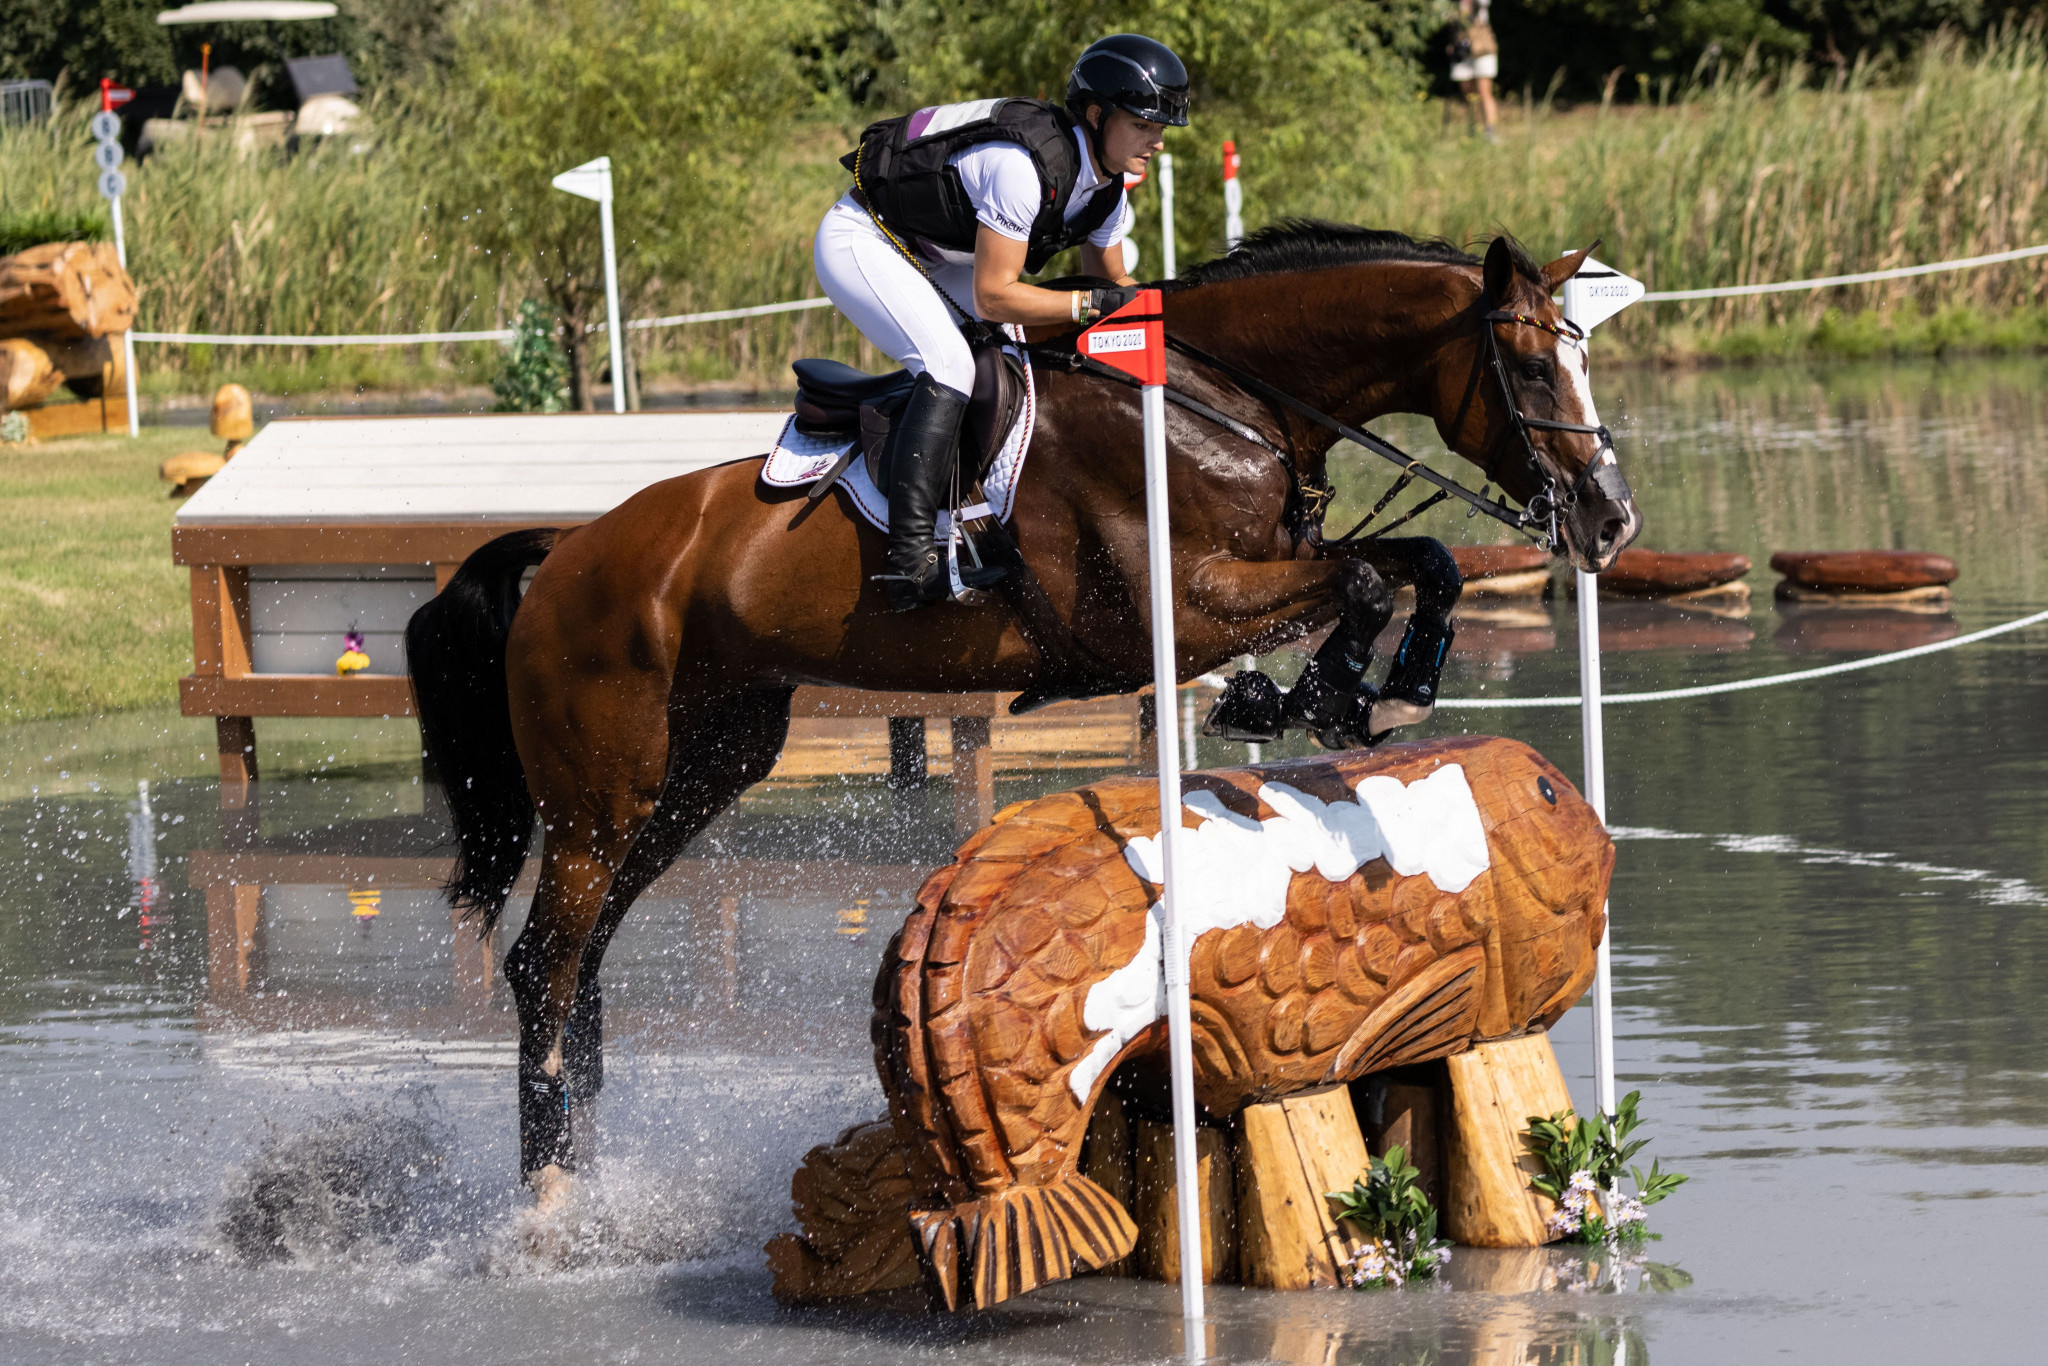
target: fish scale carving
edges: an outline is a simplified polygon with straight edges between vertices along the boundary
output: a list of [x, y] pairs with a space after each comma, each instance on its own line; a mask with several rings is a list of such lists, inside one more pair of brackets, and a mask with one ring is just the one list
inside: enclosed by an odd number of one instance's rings
[[[1090, 1013], [1091, 992], [1145, 953], [1153, 888], [1125, 857], [1132, 841], [1157, 835], [1156, 785], [1150, 778], [1118, 778], [1007, 808], [928, 881], [878, 975], [872, 1037], [902, 1164], [814, 1156], [811, 1170], [886, 1171], [903, 1198], [902, 1246], [913, 1248], [932, 1287], [950, 1307], [985, 1306], [1128, 1254], [1137, 1234], [1127, 1212], [1077, 1170], [1093, 1104], [1118, 1064], [1165, 1046], [1164, 1022], [1138, 1023], [1112, 1058], [1097, 1058], [1110, 1022]], [[1458, 764], [1484, 832], [1485, 867], [1456, 891], [1376, 856], [1335, 882], [1313, 868], [1291, 874], [1277, 925], [1231, 924], [1200, 934], [1189, 953], [1197, 1100], [1212, 1114], [1549, 1026], [1579, 997], [1592, 975], [1614, 847], [1589, 807], [1556, 768], [1516, 741], [1475, 736], [1187, 776], [1188, 793], [1206, 792], [1239, 818], [1296, 820], [1261, 797], [1264, 784], [1283, 784], [1322, 803], [1355, 803], [1361, 781], [1383, 776], [1411, 785]], [[872, 1200], [858, 1237], [823, 1228], [806, 1246], [874, 1251]], [[845, 1287], [860, 1277], [805, 1262], [807, 1284]], [[814, 1199], [799, 1208], [804, 1221], [827, 1218]], [[1199, 829], [1205, 818], [1191, 809], [1182, 825]]]

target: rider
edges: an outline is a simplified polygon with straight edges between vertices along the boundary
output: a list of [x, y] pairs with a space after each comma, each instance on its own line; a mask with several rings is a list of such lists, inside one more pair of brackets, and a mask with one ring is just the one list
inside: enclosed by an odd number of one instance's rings
[[[909, 611], [948, 596], [948, 574], [934, 541], [936, 511], [955, 469], [958, 436], [973, 384], [975, 362], [961, 322], [1037, 324], [1086, 323], [1129, 302], [1135, 282], [1124, 267], [1122, 242], [1133, 220], [1123, 176], [1142, 173], [1163, 145], [1163, 128], [1188, 124], [1187, 69], [1167, 47], [1146, 37], [1123, 33], [1091, 44], [1074, 66], [1064, 100], [994, 99], [929, 108], [869, 126], [844, 162], [855, 174], [855, 187], [827, 212], [815, 237], [814, 268], [827, 297], [876, 345], [916, 376], [908, 403], [893, 426], [889, 456], [889, 541], [883, 583], [893, 610]], [[1050, 290], [1022, 282], [1058, 252], [1079, 245], [1083, 274], [1116, 282], [1116, 288]], [[983, 587], [1003, 573], [994, 568], [961, 575], [970, 586]]]

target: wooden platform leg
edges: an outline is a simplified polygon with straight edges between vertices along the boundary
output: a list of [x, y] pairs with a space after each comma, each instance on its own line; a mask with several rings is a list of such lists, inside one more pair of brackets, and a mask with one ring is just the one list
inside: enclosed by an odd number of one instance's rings
[[739, 938], [739, 897], [732, 895], [720, 896], [718, 907], [719, 942], [721, 966], [721, 1000], [726, 1009], [736, 1008], [739, 992], [738, 942]]
[[928, 740], [925, 719], [921, 716], [888, 717], [889, 759], [888, 787], [900, 805], [921, 811], [929, 777]]
[[463, 910], [455, 909], [451, 911], [452, 931], [454, 994], [457, 1007], [468, 1012], [486, 1009], [490, 1003], [496, 960], [497, 933], [495, 929], [487, 936], [479, 937], [476, 923], [466, 918]]
[[254, 785], [258, 776], [255, 732], [253, 718], [244, 716], [216, 717], [217, 739], [221, 776], [220, 805], [223, 810], [242, 810], [254, 804]]
[[210, 997], [225, 1004], [240, 998], [261, 979], [261, 885], [223, 882], [207, 885], [205, 894], [208, 928], [208, 981]]
[[991, 720], [986, 717], [951, 717], [952, 780], [955, 829], [964, 836], [990, 823], [994, 814], [994, 759], [991, 743]]
[[1554, 1206], [1528, 1188], [1528, 1179], [1542, 1169], [1521, 1140], [1530, 1116], [1545, 1116], [1573, 1108], [1567, 1087], [1546, 1034], [1539, 1032], [1515, 1039], [1478, 1045], [1447, 1060], [1452, 1102], [1452, 1121], [1447, 1143], [1448, 1183], [1443, 1209], [1446, 1235], [1456, 1242], [1483, 1247], [1536, 1247], [1552, 1240], [1545, 1224]]
[[1244, 1284], [1279, 1289], [1340, 1285], [1343, 1268], [1360, 1246], [1356, 1232], [1335, 1222], [1327, 1194], [1347, 1189], [1366, 1172], [1370, 1160], [1348, 1088], [1339, 1086], [1245, 1107], [1241, 1114], [1238, 1157], [1240, 1256]]
[[[1135, 1164], [1136, 1202], [1131, 1212], [1139, 1228], [1136, 1258], [1140, 1274], [1155, 1281], [1179, 1282], [1181, 1267], [1173, 1129], [1170, 1125], [1141, 1120], [1137, 1123]], [[1239, 1242], [1233, 1168], [1227, 1134], [1209, 1126], [1197, 1130], [1197, 1183], [1200, 1191], [1202, 1278], [1205, 1283], [1236, 1280]]]

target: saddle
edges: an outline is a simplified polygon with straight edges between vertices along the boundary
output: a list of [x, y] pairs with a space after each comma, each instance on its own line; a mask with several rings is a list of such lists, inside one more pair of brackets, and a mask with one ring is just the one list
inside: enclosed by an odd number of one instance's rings
[[[888, 433], [910, 394], [914, 377], [905, 369], [874, 376], [831, 359], [809, 358], [791, 363], [799, 384], [795, 405], [795, 429], [804, 436], [855, 442], [873, 485], [885, 495], [889, 492]], [[1027, 385], [1020, 360], [997, 345], [975, 348], [975, 377], [959, 445], [963, 472], [971, 474], [970, 483], [983, 477], [1015, 425], [1024, 403]]]

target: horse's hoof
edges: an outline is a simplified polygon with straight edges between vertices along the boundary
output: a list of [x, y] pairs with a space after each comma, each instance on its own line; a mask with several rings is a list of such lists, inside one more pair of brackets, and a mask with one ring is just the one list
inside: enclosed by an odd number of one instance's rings
[[1372, 744], [1381, 743], [1394, 729], [1419, 723], [1429, 718], [1433, 712], [1433, 705], [1413, 702], [1393, 697], [1382, 697], [1372, 705], [1366, 730]]
[[1246, 670], [1231, 676], [1201, 727], [1205, 737], [1248, 743], [1268, 743], [1279, 739], [1283, 731], [1283, 694], [1271, 678], [1261, 672]]
[[546, 1266], [567, 1266], [575, 1259], [581, 1235], [573, 1211], [576, 1183], [574, 1174], [558, 1166], [552, 1165], [525, 1174], [525, 1181], [534, 1196], [533, 1203], [515, 1217], [514, 1235], [517, 1252], [521, 1257]]

